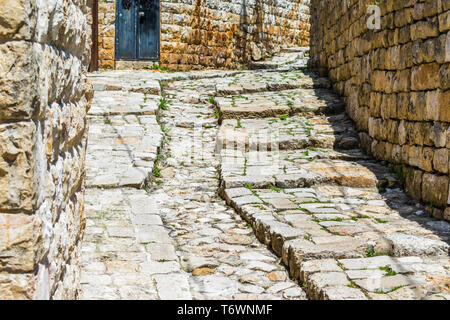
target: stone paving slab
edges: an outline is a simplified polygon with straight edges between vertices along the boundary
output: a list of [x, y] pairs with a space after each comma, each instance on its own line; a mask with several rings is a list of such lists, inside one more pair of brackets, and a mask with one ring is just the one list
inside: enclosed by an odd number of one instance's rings
[[156, 120], [156, 116], [144, 116], [126, 115], [124, 116], [96, 117], [89, 117], [89, 123], [90, 127], [86, 161], [87, 161], [87, 183], [88, 187], [98, 187], [109, 188], [121, 186], [129, 186], [142, 187], [151, 179], [155, 159], [159, 148], [162, 142], [162, 136], [159, 125]]
[[[261, 92], [249, 94], [243, 94], [246, 92], [237, 92], [237, 94], [225, 97], [219, 96], [215, 97], [214, 101], [220, 112], [220, 119], [233, 119], [278, 117], [282, 115], [291, 115], [300, 114], [309, 115], [332, 114], [338, 113], [344, 111], [345, 105], [335, 94], [327, 90], [321, 89], [297, 89], [293, 90], [288, 90], [265, 92]], [[218, 86], [217, 91], [217, 95], [221, 95], [221, 91], [226, 89]], [[236, 88], [232, 84], [229, 88]]]
[[[305, 293], [296, 282], [289, 279], [287, 272], [276, 256], [260, 243], [247, 225], [217, 194], [220, 180], [217, 171], [218, 160], [215, 153], [218, 120], [214, 115], [214, 109], [207, 99], [197, 98], [206, 95], [195, 86], [196, 81], [188, 80], [166, 84], [164, 93], [168, 99], [169, 109], [162, 112], [160, 120], [168, 135], [168, 142], [162, 150], [163, 158], [159, 164], [162, 177], [158, 178], [148, 197], [159, 206], [165, 227], [171, 230], [170, 237], [175, 241], [175, 251], [183, 270], [189, 274], [188, 283], [193, 299], [306, 299]], [[170, 261], [175, 257], [171, 251], [159, 247], [150, 249], [164, 255], [164, 259]], [[174, 283], [171, 287], [179, 289]]]
[[[187, 277], [177, 261], [176, 257], [172, 256], [168, 260], [168, 254], [175, 252], [172, 244], [154, 237], [154, 228], [158, 228], [167, 235], [168, 231], [163, 228], [159, 213], [158, 207], [148, 198], [148, 194], [142, 190], [123, 188], [104, 190], [88, 188], [86, 192], [86, 231], [82, 251], [82, 272], [81, 276], [82, 292], [82, 299], [134, 299], [151, 300], [168, 298], [167, 291], [167, 281], [162, 282], [163, 277], [167, 277], [174, 281], [187, 283]], [[169, 297], [175, 299], [190, 299], [189, 292], [177, 291], [172, 288], [174, 294]], [[139, 238], [146, 235], [152, 237], [152, 241], [146, 242]]]
[[90, 116], [106, 116], [129, 115], [157, 115], [159, 106], [158, 106], [160, 97], [148, 96], [146, 94], [138, 93], [134, 93], [123, 91], [97, 91], [90, 110], [89, 113]]
[[375, 161], [355, 159], [358, 155], [357, 151], [349, 155], [336, 152], [328, 153], [321, 149], [310, 150], [306, 149], [300, 149], [297, 155], [293, 152], [275, 151], [257, 152], [253, 151], [234, 154], [225, 149], [221, 153], [222, 162], [221, 166], [222, 188], [230, 188], [243, 187], [250, 185], [256, 188], [267, 188], [271, 186], [283, 188], [309, 187], [324, 184], [353, 187], [397, 187], [401, 184], [397, 177], [387, 168]]
[[386, 256], [352, 259], [332, 259], [312, 260], [300, 263], [300, 277], [306, 285], [306, 289], [312, 299], [340, 300], [346, 299], [368, 300], [366, 299], [381, 300], [446, 300], [450, 299], [449, 283], [450, 279], [450, 261], [448, 257], [442, 258], [431, 258], [412, 256], [397, 258]]
[[249, 68], [253, 70], [264, 69], [273, 69], [282, 70], [286, 71], [293, 70], [306, 66], [308, 58], [309, 47], [293, 47], [289, 48], [285, 48], [281, 50], [280, 54], [266, 60], [262, 61], [253, 62], [249, 64]]
[[277, 79], [279, 83], [270, 85], [267, 80], [280, 74], [266, 71], [253, 76], [239, 75], [216, 87], [214, 102], [220, 114], [221, 124], [218, 137], [217, 153], [221, 162], [221, 195], [252, 227], [258, 239], [273, 250], [289, 268], [290, 275], [302, 282], [310, 299], [447, 299], [450, 277], [448, 271], [450, 232], [450, 224], [430, 218], [424, 207], [413, 201], [401, 189], [401, 182], [384, 164], [371, 159], [360, 151], [358, 137], [352, 123], [344, 113], [343, 102], [327, 89], [291, 90], [291, 85], [308, 78], [300, 73], [294, 76], [288, 72]]
[[[252, 226], [258, 238], [276, 252], [289, 267], [291, 275], [299, 279], [305, 284], [310, 298], [317, 299], [374, 299], [378, 298], [405, 299], [409, 298], [414, 299], [431, 298], [431, 295], [448, 295], [448, 260], [450, 233], [450, 226], [425, 216], [424, 209], [409, 205], [407, 197], [401, 190], [392, 190], [390, 195], [382, 196], [374, 188], [366, 189], [342, 187], [321, 186], [316, 188], [274, 189], [255, 189], [247, 188], [225, 189], [223, 196]], [[409, 274], [392, 288], [383, 287], [384, 279], [378, 288], [375, 284], [367, 284], [365, 279], [375, 277], [376, 273], [350, 273], [346, 275], [340, 270], [327, 270], [338, 274], [332, 273], [315, 280], [307, 278], [303, 275], [302, 264], [306, 261], [320, 261], [324, 259], [338, 259], [339, 263], [345, 263], [347, 269], [367, 269], [368, 265], [352, 267], [352, 261], [364, 262], [369, 257], [383, 254], [386, 259], [394, 259], [397, 263], [389, 263], [396, 273], [407, 273], [409, 267], [402, 264], [410, 257], [421, 262], [421, 270], [426, 273], [431, 270], [436, 271], [436, 276], [430, 275], [426, 279]], [[388, 297], [371, 295], [399, 289], [404, 285], [409, 291]], [[417, 286], [420, 293], [413, 296], [409, 289]], [[435, 261], [446, 262], [442, 267], [437, 267]], [[430, 283], [440, 283], [429, 290]], [[338, 287], [349, 287], [353, 289], [338, 290]], [[403, 194], [404, 202], [397, 201]], [[389, 197], [397, 200], [393, 204]], [[357, 278], [356, 286], [352, 281]], [[362, 291], [353, 290], [362, 287]], [[343, 279], [341, 284], [339, 277]], [[353, 258], [360, 260], [349, 260]]]
[[294, 150], [312, 148], [347, 150], [359, 148], [359, 140], [357, 134], [352, 128], [352, 124], [348, 118], [329, 118], [317, 116], [315, 117], [303, 117], [297, 116], [289, 117], [285, 115], [277, 118], [255, 119], [231, 119], [223, 120], [218, 136], [218, 144], [223, 148], [237, 149], [236, 146], [243, 147], [247, 150]]
[[[245, 72], [233, 75], [229, 77], [223, 78], [216, 85], [216, 97], [238, 96], [246, 94], [268, 92], [282, 91], [296, 89], [311, 89], [330, 88], [330, 83], [328, 79], [321, 77], [315, 73], [304, 69], [299, 70], [284, 72], [275, 71], [269, 72]], [[274, 94], [272, 100], [276, 100], [276, 96], [282, 96], [279, 94]], [[295, 97], [294, 93], [290, 92], [288, 96]]]
[[99, 92], [104, 91], [125, 91], [161, 95], [161, 90], [160, 81], [170, 81], [179, 80], [183, 81], [201, 79], [198, 81], [206, 81], [212, 78], [221, 78], [230, 76], [241, 73], [241, 71], [209, 70], [186, 72], [161, 72], [157, 70], [135, 70], [131, 71], [127, 70], [116, 70], [112, 71], [103, 71], [91, 73], [89, 76], [90, 81], [93, 85], [95, 91]]
[[91, 82], [93, 85], [95, 91], [125, 91], [136, 92], [145, 94], [158, 95], [161, 93], [160, 85], [158, 81], [153, 79], [128, 79], [126, 82], [125, 79], [118, 78], [117, 76], [113, 77], [105, 76], [101, 77], [99, 76], [97, 77], [91, 77]]

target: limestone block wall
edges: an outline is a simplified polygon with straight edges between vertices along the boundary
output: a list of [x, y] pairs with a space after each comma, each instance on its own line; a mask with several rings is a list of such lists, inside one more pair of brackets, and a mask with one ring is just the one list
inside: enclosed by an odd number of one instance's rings
[[86, 74], [90, 57], [90, 28], [87, 18], [90, 14], [92, 6], [88, 0], [0, 0], [0, 299], [75, 299], [79, 288], [79, 267], [80, 243], [85, 223], [83, 204], [84, 178], [84, 167], [87, 131], [86, 115], [92, 96], [92, 90], [87, 81]]
[[[172, 70], [179, 69], [184, 70], [205, 68], [231, 68], [250, 60], [257, 60], [275, 53], [283, 46], [307, 45], [309, 41], [309, 0], [161, 0], [161, 50], [160, 63]], [[104, 68], [114, 68], [115, 5], [115, 0], [99, 1], [99, 67]]]
[[[327, 73], [335, 85], [335, 89], [346, 99], [348, 113], [356, 123], [364, 147], [377, 158], [393, 163], [404, 180], [408, 193], [426, 203], [429, 211], [437, 218], [450, 220], [449, 167], [450, 132], [450, 83], [449, 78], [450, 46], [450, 0], [385, 0], [375, 2], [371, 0], [353, 0], [337, 1], [311, 0], [311, 65]], [[381, 11], [380, 29], [368, 29], [367, 22], [372, 15], [367, 11], [369, 5], [378, 4]]]
[[99, 68], [104, 69], [114, 69], [115, 65], [115, 25], [116, 11], [115, 0], [105, 0], [103, 1], [99, 1], [98, 6], [98, 46]]

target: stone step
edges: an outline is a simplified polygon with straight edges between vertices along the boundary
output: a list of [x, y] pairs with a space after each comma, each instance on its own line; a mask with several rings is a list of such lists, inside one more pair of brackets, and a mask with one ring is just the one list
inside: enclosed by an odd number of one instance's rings
[[322, 117], [302, 117], [295, 116], [291, 117], [287, 117], [260, 119], [242, 119], [238, 120], [230, 119], [223, 120], [218, 136], [218, 147], [235, 149], [239, 147], [248, 150], [291, 150], [311, 148], [318, 148], [348, 150], [359, 148], [359, 140], [357, 134], [352, 127], [352, 123], [347, 117], [332, 117], [328, 118]]
[[156, 116], [142, 116], [128, 115], [126, 116], [96, 117], [90, 117], [89, 145], [88, 143], [86, 160], [87, 164], [86, 178], [88, 187], [110, 188], [121, 187], [134, 187], [141, 188], [151, 180], [154, 163], [162, 141], [162, 136], [159, 125], [156, 120]]
[[[124, 79], [122, 79], [118, 76], [114, 77], [110, 77], [106, 74], [100, 74], [96, 76], [90, 76], [90, 82], [92, 83], [93, 87], [96, 92], [101, 91], [122, 91], [142, 93], [142, 94], [159, 95], [161, 94], [161, 89], [159, 81], [154, 79], [136, 78], [130, 79], [127, 77], [128, 73], [124, 71]], [[115, 74], [119, 74], [118, 72]]]
[[450, 265], [449, 258], [429, 258], [414, 256], [395, 258], [384, 256], [352, 259], [323, 259], [300, 262], [299, 269], [301, 281], [306, 284], [305, 288], [310, 299], [321, 300], [448, 300], [450, 296], [448, 289], [448, 283], [450, 276], [448, 269]]
[[180, 287], [172, 288], [169, 297], [163, 294], [169, 291], [161, 287], [168, 284], [168, 280], [163, 275], [182, 283], [187, 283], [187, 275], [182, 271], [168, 230], [163, 225], [158, 204], [150, 198], [147, 192], [133, 188], [119, 188], [104, 190], [89, 187], [86, 192], [86, 231], [83, 241], [81, 260], [81, 299], [142, 299], [155, 300], [159, 298], [169, 299], [180, 295], [178, 298], [191, 299], [191, 296], [181, 292]]
[[94, 98], [91, 108], [89, 112], [89, 116], [105, 116], [128, 115], [156, 115], [158, 112], [160, 97], [152, 95], [148, 97], [142, 93], [136, 93], [121, 91], [95, 91]]
[[300, 89], [294, 90], [287, 90], [279, 92], [263, 92], [252, 94], [244, 94], [227, 97], [215, 97], [214, 102], [219, 111], [221, 122], [225, 119], [234, 119], [255, 118], [278, 117], [285, 115], [293, 115], [297, 114], [308, 115], [336, 114], [345, 111], [345, 105], [339, 98], [329, 91], [324, 90]]
[[331, 85], [330, 81], [326, 78], [321, 77], [315, 73], [305, 69], [293, 71], [276, 71], [244, 72], [229, 77], [214, 79], [210, 79], [210, 84], [215, 83], [216, 90], [215, 97], [225, 97], [234, 96], [252, 93], [257, 93], [271, 91], [282, 91], [296, 89], [317, 89], [324, 88], [329, 89]]
[[[433, 219], [416, 215], [423, 209], [409, 204], [407, 196], [399, 190], [385, 196], [380, 195], [375, 188], [370, 189], [324, 186], [309, 188], [273, 189], [230, 188], [222, 191], [223, 198], [243, 216], [252, 226], [258, 238], [273, 250], [289, 268], [291, 275], [304, 283], [310, 298], [317, 299], [403, 299], [417, 287], [416, 297], [429, 298], [436, 294], [449, 293], [445, 285], [450, 278], [448, 257], [450, 234], [450, 225], [436, 227]], [[395, 203], [389, 202], [390, 198], [395, 199]]]
[[285, 47], [281, 48], [280, 53], [285, 53], [300, 52], [306, 54], [310, 51], [310, 47], [304, 46], [299, 46], [301, 47], [296, 46], [294, 47]]
[[[385, 230], [378, 228], [380, 218], [358, 215], [357, 211], [342, 210], [342, 206], [336, 206], [326, 203], [316, 204], [314, 209], [311, 203], [295, 206], [294, 198], [283, 198], [276, 194], [273, 198], [263, 198], [254, 194], [229, 199], [230, 192], [238, 192], [232, 189], [225, 191], [225, 197], [230, 205], [236, 208], [252, 225], [258, 238], [273, 249], [290, 269], [292, 274], [298, 278], [299, 274], [298, 266], [301, 261], [330, 258], [341, 259], [360, 258], [381, 255], [387, 255], [400, 257], [413, 255], [418, 256], [448, 256], [449, 245], [427, 229], [421, 228], [416, 224], [398, 218], [391, 218], [391, 223], [396, 222], [394, 230]], [[311, 207], [314, 214], [303, 207]], [[384, 214], [385, 220], [390, 218]], [[416, 235], [409, 235], [413, 231]], [[348, 214], [347, 218], [341, 218]], [[275, 207], [284, 209], [274, 209]]]
[[282, 69], [287, 71], [290, 70], [295, 70], [307, 66], [308, 60], [305, 53], [310, 49], [306, 47], [296, 47], [298, 48], [293, 48], [282, 50], [280, 54], [273, 57], [269, 59], [262, 61], [252, 61], [247, 65], [250, 70], [267, 70], [269, 69], [274, 70], [278, 70]]
[[[304, 157], [289, 158], [292, 154], [283, 158], [283, 153], [277, 152], [267, 152], [263, 154], [259, 152], [240, 153], [243, 157], [224, 150], [221, 155], [221, 168], [222, 188], [229, 188], [244, 187], [249, 184], [259, 188], [267, 188], [271, 185], [282, 188], [308, 187], [323, 184], [352, 187], [391, 188], [401, 187], [401, 182], [389, 169], [375, 161], [367, 160], [356, 160], [352, 161], [335, 159], [340, 155], [334, 152], [334, 158], [320, 158], [320, 151], [313, 151], [310, 157], [309, 150], [303, 152]], [[358, 152], [353, 150], [353, 156], [357, 159]]]
[[[228, 72], [214, 77], [208, 77], [192, 80], [185, 80], [185, 77], [172, 77], [169, 82], [164, 82], [164, 90], [169, 95], [175, 95], [177, 98], [190, 99], [183, 101], [189, 103], [196, 103], [201, 102], [202, 98], [207, 97], [206, 101], [214, 97], [223, 97], [247, 94], [252, 93], [261, 93], [271, 91], [280, 91], [298, 89], [304, 88], [318, 90], [332, 87], [328, 79], [321, 77], [317, 74], [302, 67], [300, 70], [288, 71], [272, 70]], [[329, 90], [327, 94], [333, 94]], [[188, 92], [189, 96], [184, 95]], [[328, 95], [324, 92], [324, 96]]]

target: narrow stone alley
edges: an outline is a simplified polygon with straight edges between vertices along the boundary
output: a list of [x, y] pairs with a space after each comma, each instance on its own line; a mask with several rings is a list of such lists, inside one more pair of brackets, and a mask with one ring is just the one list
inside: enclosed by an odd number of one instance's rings
[[268, 62], [255, 64], [250, 71], [203, 71], [195, 72], [115, 71], [90, 74], [95, 90], [94, 102], [89, 114], [89, 143], [87, 152], [86, 229], [82, 252], [82, 299], [419, 299], [449, 299], [449, 250], [450, 228], [448, 222], [431, 219], [422, 206], [409, 198], [402, 190], [402, 181], [383, 163], [373, 160], [362, 152], [357, 133], [345, 112], [345, 105], [331, 89], [330, 82], [306, 68], [305, 48], [292, 48]]

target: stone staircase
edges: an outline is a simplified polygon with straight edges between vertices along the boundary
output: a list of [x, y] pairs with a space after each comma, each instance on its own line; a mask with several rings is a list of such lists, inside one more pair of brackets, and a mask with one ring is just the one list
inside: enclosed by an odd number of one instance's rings
[[[450, 298], [449, 245], [450, 228], [448, 223], [430, 218], [422, 206], [410, 199], [401, 188], [402, 183], [386, 164], [375, 161], [361, 151], [357, 132], [344, 111], [345, 105], [331, 90], [329, 81], [302, 67], [292, 70], [284, 70], [275, 64], [271, 70], [260, 70], [227, 78], [217, 83], [214, 101], [221, 123], [217, 141], [217, 150], [221, 159], [221, 196], [251, 224], [258, 238], [280, 256], [293, 277], [301, 281], [309, 297], [313, 299], [446, 299]], [[269, 69], [269, 64], [260, 69]]]
[[[183, 73], [134, 72], [118, 71], [91, 75], [97, 95], [89, 116], [91, 128], [88, 155], [87, 228], [82, 258], [83, 264], [82, 281], [84, 298], [132, 299], [217, 299], [306, 299], [305, 291], [310, 299], [449, 299], [450, 267], [449, 255], [450, 223], [430, 218], [424, 207], [407, 196], [402, 189], [403, 181], [387, 165], [363, 153], [357, 130], [345, 112], [345, 104], [332, 90], [330, 82], [307, 68], [305, 59], [297, 59], [303, 49], [290, 48], [268, 62], [259, 62], [246, 71], [207, 71]], [[164, 111], [157, 107], [162, 97], [153, 93], [164, 95], [171, 107]], [[151, 185], [155, 161], [159, 161], [156, 184]], [[164, 134], [167, 139], [165, 147], [160, 149]]]

